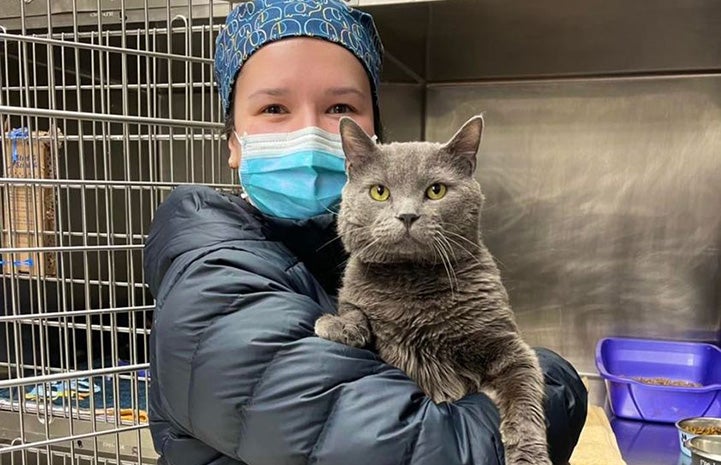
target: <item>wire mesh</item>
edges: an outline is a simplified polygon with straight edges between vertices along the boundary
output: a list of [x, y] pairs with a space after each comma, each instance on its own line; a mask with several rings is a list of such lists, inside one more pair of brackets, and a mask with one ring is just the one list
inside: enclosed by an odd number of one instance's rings
[[156, 458], [147, 430], [148, 338], [151, 330], [153, 301], [144, 285], [141, 251], [154, 210], [174, 187], [188, 182], [232, 189], [234, 176], [223, 162], [222, 116], [213, 82], [212, 56], [219, 25], [233, 4], [220, 0], [11, 0], [0, 12], [0, 123], [2, 127], [0, 269], [0, 463], [45, 464], [153, 464]]

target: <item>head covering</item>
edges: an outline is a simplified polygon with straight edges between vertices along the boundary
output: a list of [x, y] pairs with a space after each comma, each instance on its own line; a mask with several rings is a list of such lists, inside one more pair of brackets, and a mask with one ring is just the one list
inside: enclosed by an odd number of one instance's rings
[[377, 96], [382, 64], [383, 47], [371, 16], [367, 13], [351, 8], [341, 0], [252, 0], [240, 4], [227, 16], [225, 26], [220, 32], [216, 40], [215, 61], [215, 75], [225, 115], [229, 113], [230, 97], [237, 75], [243, 65], [252, 54], [268, 43], [282, 39], [294, 37], [313, 37], [339, 44], [354, 54], [363, 64], [371, 82], [375, 111], [377, 117]]

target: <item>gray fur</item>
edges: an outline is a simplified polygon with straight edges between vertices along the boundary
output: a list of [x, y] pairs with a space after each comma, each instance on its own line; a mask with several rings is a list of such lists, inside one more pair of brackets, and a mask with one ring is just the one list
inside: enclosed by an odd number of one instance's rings
[[[549, 464], [543, 408], [543, 378], [535, 354], [521, 338], [496, 264], [481, 240], [480, 217], [483, 198], [480, 186], [473, 176], [483, 127], [482, 117], [471, 118], [446, 145], [423, 142], [376, 145], [350, 118], [341, 120], [341, 135], [346, 156], [349, 180], [344, 190], [338, 222], [339, 234], [350, 256], [339, 297], [338, 315], [325, 315], [317, 321], [315, 331], [321, 337], [353, 346], [374, 348], [385, 361], [405, 371], [435, 403], [453, 402], [470, 393], [482, 391], [491, 394], [501, 411], [501, 426], [507, 464]], [[448, 185], [446, 196], [439, 200], [428, 199], [425, 194], [427, 188], [438, 181]], [[390, 189], [390, 198], [382, 203], [372, 199], [369, 192], [373, 184], [381, 184]], [[398, 218], [403, 214], [419, 216], [409, 227]]]

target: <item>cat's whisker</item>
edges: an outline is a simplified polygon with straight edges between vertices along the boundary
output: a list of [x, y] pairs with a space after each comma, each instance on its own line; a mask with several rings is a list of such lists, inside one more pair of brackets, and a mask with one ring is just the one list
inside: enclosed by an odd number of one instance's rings
[[443, 233], [442, 229], [433, 236], [437, 238], [439, 243], [443, 245], [448, 257], [452, 256], [455, 262], [457, 258], [453, 249], [453, 248]]
[[433, 264], [434, 266], [438, 264], [442, 259], [436, 246], [435, 245], [435, 236], [432, 243], [431, 244], [431, 249], [433, 250], [434, 254], [434, 260]]
[[330, 208], [326, 207], [324, 207], [325, 211], [335, 216], [339, 216], [339, 212], [337, 211], [331, 210]]
[[[457, 233], [451, 232], [453, 231], [444, 230], [445, 233], [461, 239], [472, 246], [482, 251], [483, 246], [470, 240], [467, 238]], [[505, 268], [506, 266], [504, 262], [503, 262], [494, 255], [491, 254], [491, 256], [497, 264], [501, 267]], [[490, 254], [488, 250], [485, 251]]]
[[[454, 281], [451, 277], [451, 269], [450, 258], [444, 244], [440, 240], [440, 235], [433, 236], [433, 241], [438, 247], [438, 251], [441, 256], [441, 261], [446, 269], [446, 274], [448, 274], [448, 280], [451, 285], [451, 291], [453, 291], [453, 283]], [[458, 282], [457, 278], [455, 281]]]
[[[374, 246], [378, 243], [379, 239], [378, 238], [374, 238], [371, 242], [363, 246], [356, 254], [358, 254], [362, 253], [369, 248]], [[344, 260], [339, 264], [338, 264], [336, 268], [344, 268], [350, 260], [350, 256]], [[349, 232], [358, 232], [356, 231], [366, 228], [364, 227], [360, 227], [352, 230], [349, 230]]]
[[[341, 235], [339, 235], [334, 238], [321, 245], [316, 251], [317, 252], [321, 251], [324, 248], [336, 241], [341, 239]], [[347, 233], [356, 233], [365, 229], [370, 229], [370, 226], [360, 226], [355, 228], [347, 230]]]
[[449, 241], [449, 240], [442, 232], [438, 235], [440, 238], [445, 244], [453, 257], [454, 263], [457, 262], [457, 258], [455, 254], [455, 250], [454, 249]]
[[463, 244], [458, 241], [453, 239], [453, 237], [463, 239], [467, 243], [477, 248], [479, 252], [483, 250], [482, 246], [473, 242], [461, 235], [441, 228], [444, 234], [444, 238], [449, 241], [462, 250], [470, 257], [480, 266], [484, 266], [479, 256], [466, 248]]
[[356, 252], [353, 252], [358, 256], [363, 256], [364, 253], [369, 249], [375, 246], [380, 240], [379, 238], [375, 237], [372, 241], [365, 245]]
[[455, 280], [455, 286], [458, 290], [458, 280], [449, 258], [447, 252], [444, 247], [443, 243], [438, 240], [438, 236], [437, 235], [433, 237], [433, 243], [435, 248], [437, 245], [437, 249], [441, 258], [441, 261], [446, 271], [449, 281], [450, 288], [453, 300], [455, 300], [454, 282]]
[[450, 235], [459, 239], [460, 239], [472, 247], [474, 247], [480, 250], [482, 247], [481, 245], [475, 242], [474, 242], [462, 235], [446, 229], [442, 227], [441, 227], [445, 235]]
[[[457, 261], [454, 253], [453, 249], [446, 240], [445, 245], [447, 246], [446, 251], [446, 255], [448, 259], [448, 264], [451, 271], [456, 284], [456, 289], [458, 290], [461, 288], [458, 284], [458, 278], [456, 273], [454, 264]], [[450, 254], [453, 254], [454, 261], [452, 263], [450, 259]], [[445, 237], [441, 236], [441, 238], [445, 240]]]
[[341, 239], [341, 237], [340, 236], [336, 236], [336, 237], [326, 242], [316, 249], [316, 252], [320, 252], [320, 251], [334, 242]]
[[[450, 271], [453, 281], [454, 284], [455, 282], [455, 286], [452, 286], [451, 285], [452, 294], [452, 298], [455, 302], [455, 297], [456, 291], [460, 291], [460, 288], [457, 276], [448, 256], [446, 251], [448, 267]], [[454, 287], [455, 287], [455, 291], [454, 292]]]
[[445, 237], [445, 239], [454, 245], [462, 250], [479, 265], [482, 266], [484, 265], [477, 255], [474, 254], [463, 246], [462, 244], [453, 239], [449, 237]]
[[[375, 237], [372, 241], [365, 246], [359, 250], [358, 255], [359, 255], [369, 248], [374, 246], [381, 240], [377, 237]], [[367, 278], [368, 273], [371, 265], [368, 261], [364, 270], [364, 279]]]
[[444, 257], [434, 237], [433, 245], [434, 249], [438, 252], [442, 264], [444, 268], [448, 278], [451, 292], [452, 298], [455, 299], [455, 296], [453, 288], [453, 284], [452, 282], [450, 273], [448, 268], [445, 262]]

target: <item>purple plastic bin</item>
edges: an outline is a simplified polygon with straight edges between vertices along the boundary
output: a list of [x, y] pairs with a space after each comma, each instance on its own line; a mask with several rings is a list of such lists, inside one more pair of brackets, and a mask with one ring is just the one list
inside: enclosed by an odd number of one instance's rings
[[[599, 372], [606, 382], [611, 409], [617, 417], [667, 423], [673, 423], [681, 419], [700, 416], [721, 417], [721, 349], [711, 344], [622, 338], [604, 338], [599, 341], [596, 348], [596, 364]], [[704, 385], [698, 388], [650, 385], [635, 381], [632, 377], [665, 378], [695, 382]]]

